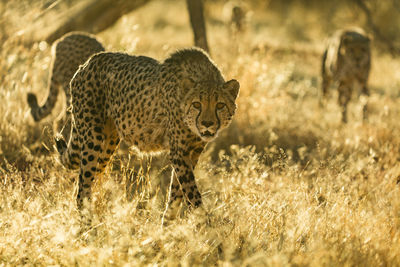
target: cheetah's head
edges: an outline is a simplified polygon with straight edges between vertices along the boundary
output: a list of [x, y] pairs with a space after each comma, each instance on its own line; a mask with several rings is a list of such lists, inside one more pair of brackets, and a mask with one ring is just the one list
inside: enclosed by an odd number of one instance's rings
[[231, 122], [236, 110], [236, 106], [235, 101], [238, 95], [240, 86], [238, 81], [233, 80], [217, 85], [215, 83], [207, 82], [196, 82], [185, 80], [183, 85], [186, 89], [187, 93], [181, 107], [184, 114], [183, 119], [185, 124], [204, 141], [208, 142], [215, 138], [221, 129], [226, 128]]
[[340, 44], [340, 53], [346, 56], [345, 58], [352, 61], [356, 63], [361, 63], [369, 58], [370, 44], [370, 38], [363, 33], [353, 31], [349, 31], [344, 33], [341, 37]]

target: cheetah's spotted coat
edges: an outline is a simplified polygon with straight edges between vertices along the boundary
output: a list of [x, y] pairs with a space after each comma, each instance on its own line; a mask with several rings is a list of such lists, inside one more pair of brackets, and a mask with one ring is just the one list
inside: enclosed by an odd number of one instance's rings
[[104, 170], [121, 139], [144, 152], [167, 150], [173, 167], [173, 173], [170, 190], [170, 203], [185, 198], [191, 206], [197, 207], [203, 203], [196, 184], [193, 172], [199, 157], [207, 143], [216, 137], [219, 131], [229, 125], [236, 110], [235, 101], [239, 91], [239, 84], [235, 79], [225, 82], [219, 70], [204, 52], [198, 49], [186, 49], [174, 53], [162, 63], [148, 57], [140, 56], [132, 56], [122, 53], [100, 53], [95, 55], [78, 70], [71, 82], [71, 88], [74, 122], [72, 135], [67, 147], [63, 140], [58, 140], [57, 145], [63, 164], [74, 169], [80, 168], [78, 197], [78, 206], [81, 207], [83, 199], [90, 198], [92, 184], [96, 176]]
[[[338, 100], [342, 110], [342, 121], [347, 123], [347, 106], [351, 98], [354, 86], [361, 87], [361, 93], [369, 97], [369, 92], [367, 84], [370, 68], [371, 57], [370, 46], [370, 39], [360, 28], [338, 30], [331, 39], [323, 55], [322, 62], [322, 90], [325, 97], [332, 81], [338, 82]], [[364, 105], [364, 120], [366, 117], [367, 106]]]

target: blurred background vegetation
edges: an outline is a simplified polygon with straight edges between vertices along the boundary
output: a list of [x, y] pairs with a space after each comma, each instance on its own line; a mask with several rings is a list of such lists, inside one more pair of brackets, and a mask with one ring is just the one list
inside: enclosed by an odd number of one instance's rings
[[[379, 49], [390, 52], [395, 55], [399, 54], [400, 36], [400, 0], [388, 0], [382, 1], [374, 0], [282, 0], [216, 1], [204, 0], [207, 23], [223, 23], [225, 18], [215, 12], [215, 7], [226, 4], [239, 5], [245, 8], [247, 21], [256, 29], [261, 29], [265, 27], [278, 27], [286, 36], [290, 36], [292, 40], [303, 41], [308, 41], [328, 35], [339, 28], [356, 25], [362, 27], [375, 38], [375, 43]], [[10, 37], [16, 37], [24, 33], [24, 38], [42, 39], [68, 16], [71, 8], [89, 1], [67, 0], [58, 0], [12, 1], [2, 0], [0, 4], [0, 40], [3, 42]], [[178, 0], [168, 0], [170, 5], [177, 4]], [[151, 1], [135, 1], [146, 3]]]

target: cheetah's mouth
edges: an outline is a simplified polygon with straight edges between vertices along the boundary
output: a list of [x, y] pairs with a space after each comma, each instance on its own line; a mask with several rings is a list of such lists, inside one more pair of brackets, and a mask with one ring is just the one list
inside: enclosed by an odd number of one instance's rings
[[208, 138], [216, 136], [215, 135], [215, 133], [211, 133], [210, 131], [206, 131], [200, 134], [202, 135], [200, 136]]

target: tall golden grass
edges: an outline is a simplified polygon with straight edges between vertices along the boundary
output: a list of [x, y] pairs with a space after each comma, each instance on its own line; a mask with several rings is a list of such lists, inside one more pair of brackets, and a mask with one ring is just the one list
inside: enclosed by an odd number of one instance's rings
[[[95, 195], [91, 227], [82, 232], [75, 201], [77, 174], [62, 167], [53, 148], [52, 124], [63, 108], [61, 100], [51, 117], [38, 124], [33, 123], [26, 100], [26, 93], [32, 91], [45, 97], [51, 48], [43, 42], [28, 46], [18, 40], [24, 27], [40, 14], [43, 1], [30, 2], [0, 2], [3, 36], [7, 40], [2, 47], [0, 61], [0, 266], [19, 265], [139, 266], [144, 265], [171, 266], [289, 266], [400, 266], [400, 151], [399, 60], [374, 50], [370, 80], [369, 119], [363, 124], [361, 117], [361, 102], [355, 98], [350, 105], [349, 124], [342, 124], [334, 90], [325, 106], [319, 107], [320, 86], [320, 57], [327, 32], [317, 21], [322, 16], [315, 11], [304, 17], [292, 17], [289, 24], [276, 23], [278, 14], [249, 5], [253, 9], [246, 32], [237, 36], [230, 35], [225, 21], [221, 19], [223, 2], [207, 2], [208, 32], [212, 56], [227, 78], [236, 78], [241, 84], [237, 115], [232, 125], [207, 147], [196, 169], [196, 177], [205, 202], [205, 210], [188, 213], [162, 227], [161, 221], [167, 162], [156, 158], [141, 158], [133, 162], [134, 154], [120, 152], [107, 172], [98, 180], [93, 190]], [[155, 1], [121, 19], [115, 26], [98, 35], [108, 49], [151, 56], [161, 60], [170, 52], [189, 45], [193, 42], [183, 1]], [[131, 178], [145, 181], [130, 200], [126, 195], [125, 188]], [[348, 9], [341, 16], [355, 24], [360, 23]], [[329, 31], [342, 26], [336, 18]]]

